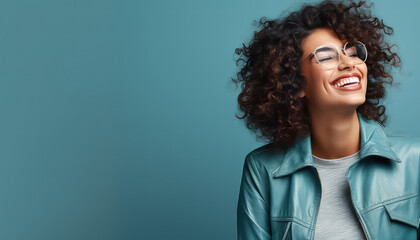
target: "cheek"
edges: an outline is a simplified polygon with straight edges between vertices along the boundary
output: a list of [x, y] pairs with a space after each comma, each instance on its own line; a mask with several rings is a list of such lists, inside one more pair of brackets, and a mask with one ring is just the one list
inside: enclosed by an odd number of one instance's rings
[[364, 64], [359, 67], [359, 71], [362, 73], [362, 77], [363, 81], [365, 84], [366, 87], [367, 81], [367, 77], [368, 73], [367, 66], [368, 65]]
[[364, 76], [368, 76], [367, 75], [368, 70], [366, 69], [368, 69], [366, 63], [364, 63], [360, 65], [359, 70]]
[[303, 69], [302, 74], [304, 75], [306, 82], [305, 81], [305, 86], [304, 88], [306, 93], [311, 96], [315, 94], [316, 95], [318, 94], [314, 93], [320, 90], [319, 89], [323, 87], [322, 84], [322, 80], [324, 77], [318, 70], [312, 67], [313, 68], [309, 68]]
[[308, 97], [312, 99], [317, 96], [319, 97], [319, 96], [323, 94], [324, 90], [324, 87], [321, 79], [317, 76], [312, 76], [306, 79], [305, 91]]

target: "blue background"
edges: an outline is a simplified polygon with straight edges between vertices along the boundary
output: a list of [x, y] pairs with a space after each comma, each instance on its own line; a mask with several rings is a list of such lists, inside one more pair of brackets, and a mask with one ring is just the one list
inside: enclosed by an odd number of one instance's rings
[[[0, 239], [202, 239], [236, 239], [236, 207], [244, 156], [251, 150], [266, 143], [257, 140], [234, 115], [237, 111], [236, 99], [239, 91], [229, 79], [235, 75], [234, 49], [249, 41], [255, 28], [252, 22], [263, 16], [274, 18], [296, 9], [305, 1], [253, 1], [249, 0], [221, 1], [185, 0], [181, 1], [77, 0], [1, 0], [0, 5], [0, 111]], [[419, 136], [419, 82], [418, 61], [420, 32], [416, 31], [418, 2], [382, 0], [373, 6], [373, 13], [381, 18], [395, 30], [391, 42], [399, 43], [399, 52], [403, 62], [403, 69], [394, 71], [395, 80], [402, 84], [391, 89], [387, 98], [388, 128], [404, 131]]]

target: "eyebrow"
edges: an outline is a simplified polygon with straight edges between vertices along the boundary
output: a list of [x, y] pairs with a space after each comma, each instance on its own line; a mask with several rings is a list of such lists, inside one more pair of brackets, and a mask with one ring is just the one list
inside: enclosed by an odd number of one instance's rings
[[333, 50], [332, 49], [331, 47], [323, 47], [318, 49], [317, 48], [317, 52], [321, 52]]
[[[333, 48], [327, 46], [317, 49], [317, 52], [326, 52], [331, 50]], [[308, 59], [313, 59], [314, 58], [314, 54], [313, 56], [312, 54], [308, 56], [310, 58]]]

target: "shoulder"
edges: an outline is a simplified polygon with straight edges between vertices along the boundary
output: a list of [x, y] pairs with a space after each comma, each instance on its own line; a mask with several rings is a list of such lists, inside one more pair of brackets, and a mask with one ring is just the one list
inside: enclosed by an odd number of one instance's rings
[[388, 140], [388, 142], [391, 148], [402, 162], [409, 168], [416, 169], [420, 168], [420, 138], [411, 134], [405, 132], [394, 130], [384, 130], [385, 134]]
[[284, 157], [286, 150], [279, 150], [274, 148], [272, 143], [268, 143], [270, 144], [267, 144], [252, 150], [252, 151], [248, 152], [245, 159], [246, 163], [253, 165], [257, 168], [265, 172], [270, 173], [274, 171], [279, 165]]
[[395, 130], [391, 130], [384, 128], [384, 132], [388, 140], [391, 147], [396, 148], [401, 148], [410, 149], [411, 151], [415, 151], [420, 154], [420, 137], [401, 131]]

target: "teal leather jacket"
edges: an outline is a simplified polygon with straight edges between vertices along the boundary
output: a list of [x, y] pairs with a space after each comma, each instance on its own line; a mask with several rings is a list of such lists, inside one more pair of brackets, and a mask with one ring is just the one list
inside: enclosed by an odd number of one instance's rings
[[[282, 240], [289, 239], [300, 240], [313, 239], [321, 197], [321, 184], [318, 173], [313, 164], [310, 136], [299, 140], [294, 146], [286, 150], [278, 151], [273, 150], [270, 143], [248, 153], [244, 163], [237, 208], [237, 232], [239, 240], [270, 239]], [[394, 132], [388, 132], [374, 120], [366, 120], [358, 112], [361, 140], [360, 159], [350, 166], [346, 174], [351, 192], [352, 202], [367, 239], [376, 240], [389, 240], [394, 239], [413, 240], [420, 239], [419, 229], [420, 217], [420, 139], [412, 136]]]

